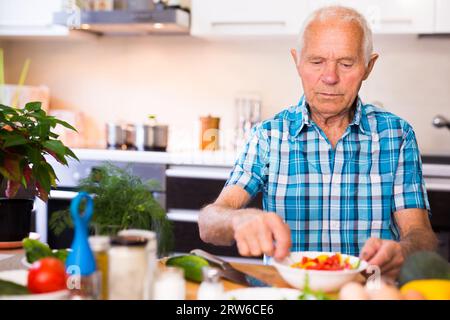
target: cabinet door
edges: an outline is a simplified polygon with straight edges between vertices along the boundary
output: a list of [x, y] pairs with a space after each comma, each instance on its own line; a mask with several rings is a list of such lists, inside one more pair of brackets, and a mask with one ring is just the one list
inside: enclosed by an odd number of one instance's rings
[[434, 30], [434, 1], [430, 0], [336, 0], [309, 0], [309, 10], [311, 11], [325, 5], [338, 4], [350, 7], [355, 9], [362, 13], [368, 21], [374, 33], [385, 34], [393, 34], [397, 33], [402, 34], [409, 33], [413, 34], [418, 33], [432, 33]]
[[435, 28], [435, 32], [440, 33], [449, 33], [450, 31], [450, 0], [436, 0], [436, 13]]
[[268, 35], [297, 34], [304, 19], [307, 13], [307, 4], [306, 0], [239, 0], [193, 0], [191, 8], [192, 12], [192, 35], [204, 36], [213, 35]]
[[62, 5], [61, 0], [13, 0], [15, 1], [7, 0], [0, 0], [0, 26], [47, 26], [52, 24], [53, 20], [53, 13], [61, 9]]

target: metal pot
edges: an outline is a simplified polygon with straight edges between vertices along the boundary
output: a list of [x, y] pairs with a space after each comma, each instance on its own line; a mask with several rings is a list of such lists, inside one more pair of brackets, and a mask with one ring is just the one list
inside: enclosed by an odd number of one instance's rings
[[163, 125], [158, 124], [154, 125], [136, 125], [136, 146], [138, 150], [143, 151], [166, 151], [168, 142], [168, 125]]
[[126, 140], [125, 139], [125, 133], [122, 126], [118, 124], [112, 123], [107, 123], [106, 126], [106, 132], [107, 148], [110, 149], [122, 149], [122, 148], [125, 144]]

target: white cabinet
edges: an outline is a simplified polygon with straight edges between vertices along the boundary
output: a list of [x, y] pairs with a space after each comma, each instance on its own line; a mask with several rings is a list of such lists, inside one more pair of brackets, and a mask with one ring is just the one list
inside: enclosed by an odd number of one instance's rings
[[200, 36], [217, 35], [272, 35], [295, 34], [299, 32], [301, 25], [307, 14], [307, 0], [197, 0], [193, 0], [191, 8], [192, 12], [191, 21], [192, 25], [191, 34]]
[[61, 9], [62, 4], [62, 0], [0, 0], [0, 36], [23, 36], [46, 35], [65, 35], [69, 33], [66, 27], [53, 25], [53, 13]]
[[436, 10], [435, 31], [437, 33], [450, 33], [450, 0], [436, 0]]
[[[192, 34], [201, 36], [216, 35], [263, 35], [298, 34], [305, 18], [314, 10], [325, 5], [340, 4], [354, 8], [363, 14], [369, 22], [374, 33], [387, 34], [397, 33], [402, 34], [408, 33], [413, 34], [434, 33], [435, 0], [276, 0], [192, 0]], [[441, 3], [443, 14], [448, 16], [450, 0], [436, 0]], [[450, 19], [442, 20], [441, 24], [450, 24]]]
[[364, 15], [368, 21], [374, 33], [383, 34], [391, 34], [395, 33], [402, 34], [409, 33], [414, 34], [421, 33], [432, 33], [434, 30], [434, 0], [336, 0], [308, 0], [310, 12], [322, 6], [332, 4], [339, 4], [356, 9]]

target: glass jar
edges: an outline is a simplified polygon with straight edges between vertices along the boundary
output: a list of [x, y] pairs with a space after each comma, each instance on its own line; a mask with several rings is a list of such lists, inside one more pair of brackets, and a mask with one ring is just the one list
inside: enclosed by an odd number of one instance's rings
[[153, 299], [158, 300], [185, 300], [186, 290], [186, 282], [184, 278], [184, 273], [183, 269], [175, 267], [165, 267], [158, 270], [154, 283], [153, 292]]
[[202, 270], [203, 280], [199, 287], [197, 294], [197, 300], [218, 300], [223, 299], [223, 295], [224, 291], [223, 285], [220, 281], [220, 272], [218, 269], [209, 267], [203, 267]]
[[101, 290], [100, 299], [105, 300], [109, 299], [108, 298], [108, 251], [110, 247], [110, 238], [107, 236], [90, 236], [89, 239], [89, 243], [92, 250], [95, 256], [96, 263], [97, 269], [101, 278]]
[[112, 246], [108, 253], [109, 263], [109, 299], [114, 300], [140, 300], [149, 296], [144, 292], [149, 289], [146, 283], [148, 279], [148, 259], [146, 249], [148, 239], [142, 237], [130, 236], [118, 236], [111, 239]]

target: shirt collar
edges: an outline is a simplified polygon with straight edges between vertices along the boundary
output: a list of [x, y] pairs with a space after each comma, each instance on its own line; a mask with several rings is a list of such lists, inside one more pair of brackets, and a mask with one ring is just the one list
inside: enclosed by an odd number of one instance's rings
[[[291, 107], [289, 111], [288, 118], [291, 121], [290, 126], [290, 133], [291, 137], [296, 137], [301, 131], [305, 125], [309, 127], [312, 125], [312, 121], [310, 118], [310, 114], [307, 102], [303, 94], [297, 106]], [[350, 124], [350, 126], [356, 125], [362, 133], [367, 135], [371, 135], [370, 128], [365, 110], [365, 107], [358, 95], [357, 100], [356, 110], [352, 121]]]

